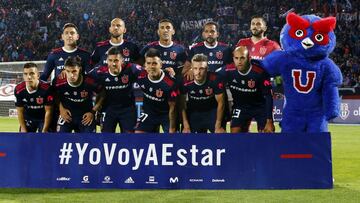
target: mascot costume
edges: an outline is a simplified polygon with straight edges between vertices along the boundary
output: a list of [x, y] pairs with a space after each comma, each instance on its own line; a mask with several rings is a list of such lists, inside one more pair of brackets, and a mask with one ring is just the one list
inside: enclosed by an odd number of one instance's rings
[[332, 17], [323, 18], [313, 15], [308, 15], [300, 16], [294, 13], [289, 13], [286, 19], [287, 23], [283, 28], [280, 35], [280, 40], [283, 50], [273, 52], [269, 55], [261, 62], [261, 66], [272, 76], [276, 76], [281, 75], [283, 80], [285, 99], [283, 114], [283, 118], [281, 124], [282, 132], [327, 132], [328, 121], [338, 116], [340, 100], [338, 92], [338, 87], [342, 82], [342, 75], [337, 65], [328, 57], [335, 47], [336, 39], [334, 32], [336, 22], [336, 18]]

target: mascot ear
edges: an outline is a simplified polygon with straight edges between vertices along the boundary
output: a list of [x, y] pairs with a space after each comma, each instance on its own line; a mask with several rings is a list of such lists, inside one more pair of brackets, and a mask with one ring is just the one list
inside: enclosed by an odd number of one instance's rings
[[295, 28], [300, 28], [305, 29], [310, 26], [310, 22], [298, 15], [292, 12], [288, 14], [286, 18], [287, 24], [291, 25], [289, 26], [294, 28], [297, 27]]
[[313, 23], [313, 29], [319, 32], [326, 33], [330, 32], [334, 30], [336, 25], [336, 18], [334, 17], [329, 17], [321, 19], [320, 20]]

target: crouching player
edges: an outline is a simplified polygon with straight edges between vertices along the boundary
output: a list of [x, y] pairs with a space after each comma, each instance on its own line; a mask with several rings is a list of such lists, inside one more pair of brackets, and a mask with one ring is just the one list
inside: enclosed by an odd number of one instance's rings
[[[195, 54], [191, 61], [191, 67], [194, 77], [194, 79], [190, 81], [185, 80], [181, 88], [181, 96], [183, 124], [184, 124], [182, 132], [185, 133], [206, 133], [208, 130], [213, 133], [224, 133], [226, 132], [222, 126], [222, 120], [225, 106], [224, 95], [224, 84], [214, 72], [208, 72], [208, 60], [206, 55], [202, 54]], [[188, 101], [186, 103], [186, 96], [188, 97]]]
[[248, 49], [244, 46], [238, 46], [233, 52], [233, 59], [234, 63], [226, 66], [221, 70], [221, 74], [223, 75], [232, 95], [233, 99], [231, 126], [231, 133], [248, 132], [253, 117], [257, 121], [258, 132], [274, 132], [274, 128], [272, 116], [272, 109], [273, 105], [272, 94], [272, 88], [269, 76], [263, 69], [254, 65], [250, 64]]
[[160, 125], [161, 125], [165, 133], [174, 133], [176, 130], [176, 115], [175, 111], [176, 97], [180, 94], [174, 78], [170, 76], [162, 70], [162, 64], [160, 52], [154, 48], [150, 48], [145, 55], [145, 69], [138, 75], [137, 82], [144, 94], [143, 107], [143, 112], [138, 119], [135, 129], [135, 133], [158, 132]]
[[137, 78], [138, 75], [142, 69], [141, 66], [130, 63], [124, 64], [124, 60], [120, 49], [116, 47], [111, 47], [107, 53], [107, 64], [97, 67], [90, 72], [91, 77], [95, 78], [97, 83], [101, 84], [105, 89], [105, 97], [102, 105], [101, 130], [103, 132], [110, 132], [114, 133], [118, 124], [120, 125], [121, 132], [133, 133], [136, 122], [136, 115], [135, 100], [132, 87]]
[[34, 63], [25, 63], [23, 71], [23, 79], [25, 80], [16, 86], [14, 94], [16, 99], [15, 104], [18, 114], [18, 118], [20, 126], [20, 132], [48, 132], [51, 120], [52, 107], [53, 103], [53, 95], [50, 89], [50, 84], [39, 80], [40, 75], [36, 64]]
[[60, 115], [58, 120], [57, 131], [60, 132], [72, 132], [73, 130], [76, 132], [85, 132], [83, 133], [95, 132], [95, 125], [94, 116], [95, 112], [99, 110], [101, 101], [100, 98], [93, 107], [93, 93], [103, 94], [101, 86], [95, 83], [95, 80], [88, 76], [84, 76], [82, 73], [81, 59], [77, 56], [75, 57], [69, 57], [64, 63], [66, 78], [56, 77], [55, 90], [59, 99], [59, 105]]

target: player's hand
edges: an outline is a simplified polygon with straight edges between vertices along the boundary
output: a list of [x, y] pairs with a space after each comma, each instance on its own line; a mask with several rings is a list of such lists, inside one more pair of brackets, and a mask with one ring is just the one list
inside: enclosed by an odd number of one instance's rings
[[175, 72], [173, 68], [171, 67], [167, 67], [169, 68], [165, 68], [165, 70], [171, 77], [175, 77]]
[[63, 79], [66, 78], [66, 74], [65, 71], [61, 71], [63, 72], [60, 72], [59, 77], [59, 79]]
[[263, 130], [259, 132], [269, 133], [271, 133], [275, 132], [275, 127], [272, 120], [268, 119], [265, 126]]
[[184, 76], [187, 80], [191, 81], [189, 80], [193, 80], [194, 77], [192, 69], [189, 69], [188, 71], [184, 73]]
[[89, 125], [90, 126], [94, 119], [94, 114], [90, 112], [88, 112], [84, 114], [82, 118], [83, 118], [81, 122], [81, 124], [85, 125]]
[[59, 109], [61, 118], [64, 120], [66, 121], [64, 122], [70, 123], [72, 120], [71, 115], [72, 117], [70, 110], [67, 109], [63, 107], [62, 108], [60, 107]]
[[222, 127], [218, 127], [220, 128], [215, 128], [215, 133], [226, 133], [226, 130]]

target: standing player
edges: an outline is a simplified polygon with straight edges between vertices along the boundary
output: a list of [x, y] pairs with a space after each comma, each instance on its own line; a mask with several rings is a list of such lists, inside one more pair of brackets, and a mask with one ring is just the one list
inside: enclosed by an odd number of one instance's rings
[[103, 42], [98, 42], [96, 47], [94, 51], [91, 56], [91, 65], [94, 66], [102, 65], [106, 64], [108, 51], [112, 46], [116, 47], [120, 50], [122, 55], [124, 59], [125, 64], [130, 62], [132, 63], [136, 62], [139, 58], [139, 49], [137, 45], [129, 41], [124, 39], [124, 35], [126, 32], [125, 22], [119, 18], [114, 18], [111, 22], [109, 29], [110, 36], [110, 40], [102, 41]]
[[53, 49], [51, 53], [49, 54], [45, 65], [44, 70], [40, 77], [41, 81], [42, 80], [46, 82], [54, 69], [55, 71], [54, 79], [55, 78], [62, 73], [63, 78], [66, 74], [62, 72], [64, 68], [64, 63], [67, 58], [71, 56], [79, 56], [81, 59], [81, 65], [84, 71], [88, 72], [90, 68], [89, 64], [90, 60], [90, 53], [81, 48], [77, 47], [77, 42], [79, 39], [78, 28], [72, 23], [66, 23], [63, 27], [63, 32], [61, 36], [64, 43], [63, 47]]
[[139, 118], [135, 128], [135, 133], [157, 132], [161, 124], [164, 132], [174, 133], [176, 129], [175, 125], [176, 121], [176, 116], [175, 109], [176, 99], [179, 93], [175, 81], [175, 79], [162, 70], [162, 64], [160, 52], [156, 49], [150, 48], [145, 55], [145, 70], [140, 73], [138, 77], [137, 82], [142, 90], [144, 95], [143, 112]]
[[265, 38], [265, 33], [267, 29], [267, 27], [265, 19], [261, 16], [253, 16], [251, 19], [250, 32], [251, 30], [252, 35], [250, 38], [240, 39], [236, 46], [236, 47], [241, 46], [246, 46], [249, 51], [249, 54], [252, 60], [253, 59], [263, 60], [264, 57], [269, 54], [273, 51], [275, 50], [279, 50], [280, 48], [279, 44], [277, 42], [270, 40], [266, 37]]
[[147, 45], [141, 50], [140, 54], [144, 57], [145, 53], [151, 48], [157, 49], [161, 55], [161, 59], [163, 63], [162, 68], [164, 69], [172, 75], [174, 75], [178, 78], [180, 78], [183, 66], [186, 60], [186, 55], [185, 48], [181, 45], [173, 41], [173, 37], [175, 33], [175, 30], [172, 22], [168, 19], [163, 19], [159, 21], [158, 28], [157, 32], [159, 37], [159, 41], [152, 42]]
[[263, 69], [255, 65], [250, 65], [249, 52], [245, 46], [239, 46], [233, 52], [233, 57], [234, 63], [226, 66], [220, 72], [225, 75], [225, 80], [231, 92], [233, 99], [233, 107], [231, 123], [231, 133], [248, 132], [250, 123], [253, 118], [257, 121], [258, 131], [261, 132], [274, 132], [274, 128], [272, 116], [272, 109], [273, 105], [272, 94], [272, 89], [269, 76]]
[[20, 126], [20, 132], [48, 132], [51, 120], [52, 107], [53, 103], [53, 96], [50, 90], [50, 84], [44, 82], [39, 79], [39, 72], [36, 64], [32, 63], [25, 63], [23, 71], [23, 77], [24, 81], [16, 86], [14, 94], [16, 98], [15, 105], [17, 109], [18, 113], [18, 118]]
[[[194, 80], [189, 81], [185, 81], [181, 89], [182, 104], [183, 108], [182, 112], [184, 127], [182, 132], [187, 133], [191, 132], [196, 133], [206, 133], [208, 130], [213, 133], [224, 133], [226, 132], [222, 126], [222, 120], [225, 106], [224, 95], [224, 87], [223, 82], [219, 80], [218, 76], [214, 73], [208, 71], [207, 57], [203, 54], [196, 54], [192, 59], [191, 65], [194, 76]], [[188, 97], [188, 102], [184, 105], [186, 94]]]
[[134, 132], [134, 128], [136, 123], [136, 117], [135, 100], [132, 88], [133, 83], [136, 81], [138, 73], [141, 71], [141, 66], [130, 63], [124, 64], [121, 52], [117, 47], [113, 47], [108, 50], [107, 59], [107, 65], [100, 66], [92, 70], [89, 74], [100, 84], [105, 88], [105, 96], [104, 101], [102, 104], [102, 111], [101, 128], [102, 132], [115, 132], [118, 123], [122, 132], [130, 133]]
[[60, 112], [60, 116], [58, 120], [58, 124], [57, 129], [58, 132], [72, 132], [73, 129], [76, 132], [95, 132], [95, 127], [94, 116], [95, 112], [99, 110], [101, 102], [100, 98], [94, 107], [93, 104], [93, 92], [101, 94], [101, 86], [95, 83], [94, 79], [93, 79], [88, 76], [84, 76], [82, 72], [81, 61], [80, 57], [69, 57], [65, 62], [65, 78], [58, 76], [55, 83], [55, 89], [60, 102], [59, 106]]
[[188, 57], [186, 62], [184, 66], [183, 73], [188, 80], [192, 79], [193, 75], [191, 68], [191, 60], [195, 54], [205, 54], [208, 58], [208, 69], [210, 72], [214, 72], [224, 65], [231, 63], [231, 48], [222, 42], [218, 42], [219, 32], [219, 27], [217, 23], [213, 22], [207, 22], [203, 27], [202, 36], [204, 41], [196, 44], [192, 46], [188, 52]]

